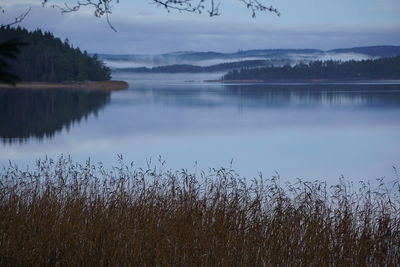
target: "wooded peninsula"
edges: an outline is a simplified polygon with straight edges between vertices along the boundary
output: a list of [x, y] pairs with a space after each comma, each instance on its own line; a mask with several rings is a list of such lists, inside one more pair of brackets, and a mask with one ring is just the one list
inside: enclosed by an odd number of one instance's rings
[[25, 45], [20, 45], [16, 60], [8, 59], [2, 59], [7, 66], [8, 71], [17, 76], [23, 82], [48, 82], [53, 83], [57, 82], [96, 81], [106, 81], [111, 79], [111, 70], [102, 63], [97, 57], [97, 55], [89, 56], [87, 52], [74, 47], [70, 44], [68, 38], [64, 41], [58, 38], [54, 37], [52, 33], [43, 31], [39, 29], [32, 31], [19, 27], [0, 27], [0, 43], [11, 40], [16, 40]]
[[244, 68], [240, 70], [232, 70], [222, 77], [222, 81], [238, 81], [242, 80], [273, 81], [293, 81], [316, 80], [363, 80], [386, 79], [400, 79], [400, 56], [395, 57], [374, 59], [358, 61], [353, 60], [344, 62], [331, 60], [325, 61], [315, 61], [307, 63], [300, 63], [293, 66], [287, 65], [280, 67], [273, 66], [258, 68]]

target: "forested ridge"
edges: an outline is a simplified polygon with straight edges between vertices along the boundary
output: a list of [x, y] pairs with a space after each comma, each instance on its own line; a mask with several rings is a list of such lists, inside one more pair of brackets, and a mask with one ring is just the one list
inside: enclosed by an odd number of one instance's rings
[[121, 68], [114, 70], [116, 71], [138, 73], [196, 73], [207, 72], [226, 71], [234, 69], [246, 68], [255, 67], [259, 67], [267, 65], [270, 62], [267, 60], [246, 60], [244, 61], [240, 61], [232, 62], [217, 64], [209, 66], [201, 66], [186, 64], [178, 64], [163, 66], [159, 66], [148, 68], [149, 67], [126, 68]]
[[363, 80], [374, 79], [400, 79], [400, 56], [396, 56], [398, 57], [374, 59], [358, 61], [353, 60], [344, 62], [331, 60], [327, 61], [315, 61], [308, 63], [300, 63], [293, 66], [288, 65], [281, 67], [248, 68], [244, 68], [240, 70], [235, 70], [231, 71], [222, 77], [223, 80], [296, 80], [319, 79]]
[[98, 81], [109, 80], [111, 71], [97, 57], [97, 55], [89, 56], [86, 51], [82, 51], [78, 48], [74, 48], [67, 39], [63, 41], [58, 38], [54, 37], [52, 33], [40, 30], [30, 31], [20, 27], [15, 28], [11, 27], [0, 27], [0, 43], [14, 39], [27, 44], [20, 47], [20, 52], [15, 60], [6, 59], [10, 66], [9, 71], [19, 77], [23, 81], [61, 82], [66, 81]]

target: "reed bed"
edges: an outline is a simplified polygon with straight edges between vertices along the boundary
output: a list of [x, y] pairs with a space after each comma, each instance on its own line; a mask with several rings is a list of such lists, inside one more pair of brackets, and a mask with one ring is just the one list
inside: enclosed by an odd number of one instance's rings
[[33, 170], [22, 170], [11, 164], [3, 168], [0, 174], [0, 266], [225, 266], [397, 266], [400, 262], [400, 190], [398, 180], [391, 182], [380, 180], [375, 190], [367, 183], [354, 186], [342, 179], [334, 187], [322, 182], [299, 181], [283, 185], [278, 176], [269, 178], [260, 177], [250, 180], [242, 178], [229, 168], [210, 169], [206, 172], [174, 171], [168, 170], [162, 163], [143, 169], [124, 163], [121, 156], [117, 167], [107, 168], [89, 161], [82, 165], [75, 163], [69, 158], [62, 157], [55, 161], [48, 159], [38, 161]]

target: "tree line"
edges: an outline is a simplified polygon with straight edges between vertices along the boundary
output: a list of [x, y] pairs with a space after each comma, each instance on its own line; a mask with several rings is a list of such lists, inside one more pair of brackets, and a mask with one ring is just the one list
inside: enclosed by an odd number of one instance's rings
[[41, 81], [52, 82], [75, 81], [84, 81], [88, 80], [95, 81], [109, 80], [111, 77], [111, 70], [102, 63], [97, 57], [97, 55], [89, 56], [88, 53], [72, 46], [66, 38], [65, 42], [58, 38], [54, 37], [52, 33], [43, 31], [39, 29], [32, 31], [19, 27], [0, 27], [0, 43], [12, 40], [17, 40], [25, 45], [20, 47], [19, 52], [15, 60], [8, 58], [2, 58], [9, 66], [7, 70], [18, 77], [23, 81]]
[[119, 68], [114, 71], [138, 73], [193, 73], [210, 72], [225, 71], [235, 69], [255, 67], [259, 67], [267, 65], [270, 62], [266, 60], [246, 60], [244, 61], [240, 61], [225, 63], [217, 64], [209, 66], [201, 66], [186, 64], [178, 64], [162, 66], [158, 66], [149, 68], [147, 67], [125, 68]]
[[229, 72], [221, 78], [224, 80], [296, 80], [319, 79], [344, 79], [348, 80], [369, 79], [400, 79], [400, 56], [389, 58], [372, 59], [359, 61], [350, 60], [345, 62], [329, 60], [327, 61], [315, 61], [307, 63], [300, 63], [293, 66], [289, 65], [278, 67], [274, 66], [261, 68], [244, 68], [240, 70], [234, 70]]

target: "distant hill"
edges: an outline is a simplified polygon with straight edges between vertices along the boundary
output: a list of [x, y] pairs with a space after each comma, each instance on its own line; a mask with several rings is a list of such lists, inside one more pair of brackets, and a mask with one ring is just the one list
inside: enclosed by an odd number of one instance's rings
[[324, 51], [313, 49], [265, 49], [263, 50], [248, 50], [240, 51], [232, 53], [223, 53], [208, 51], [210, 52], [188, 52], [176, 54], [176, 53], [163, 54], [160, 56], [167, 58], [178, 58], [181, 60], [197, 60], [197, 61], [201, 60], [222, 59], [237, 59], [249, 57], [268, 57], [291, 53], [298, 54], [307, 54], [320, 53]]
[[351, 52], [354, 53], [358, 53], [372, 56], [373, 57], [392, 57], [399, 56], [400, 54], [400, 46], [372, 46], [368, 47], [362, 47], [346, 48], [330, 50], [329, 52], [340, 53], [347, 53]]
[[226, 63], [219, 64], [208, 66], [202, 67], [204, 66], [200, 66], [185, 64], [178, 64], [162, 66], [155, 67], [149, 68], [146, 67], [130, 68], [115, 69], [115, 71], [120, 72], [145, 73], [191, 73], [210, 72], [227, 71], [237, 69], [245, 68], [264, 67], [271, 64], [266, 60], [249, 60], [247, 61], [241, 61]]
[[341, 48], [332, 50], [306, 49], [268, 49], [242, 50], [231, 53], [224, 53], [211, 51], [205, 52], [187, 51], [170, 53], [155, 55], [115, 55], [105, 54], [99, 55], [111, 68], [116, 69], [130, 68], [147, 67], [147, 68], [171, 65], [191, 65], [204, 67], [233, 62], [243, 61], [266, 60], [276, 66], [283, 66], [287, 64], [296, 64], [300, 62], [308, 62], [320, 60], [337, 60], [341, 61], [354, 60], [363, 60], [376, 58], [400, 56], [400, 46], [371, 46], [369, 47]]
[[178, 52], [155, 55], [122, 55], [100, 54], [99, 57], [107, 63], [109, 63], [109, 66], [114, 69], [122, 67], [115, 67], [120, 63], [131, 62], [132, 66], [141, 67], [152, 67], [172, 65], [192, 65], [209, 66], [240, 61], [268, 60], [273, 62], [275, 65], [280, 64], [286, 64], [291, 62], [297, 55], [301, 55], [301, 57], [310, 57], [314, 58], [323, 54], [323, 51], [314, 49], [268, 49], [264, 50], [256, 50], [240, 51], [232, 53], [206, 52], [194, 52], [190, 51], [186, 52]]
[[196, 52], [192, 51], [182, 52], [175, 52], [156, 55], [139, 55], [131, 54], [133, 55], [123, 54], [99, 54], [99, 58], [107, 60], [128, 60], [147, 61], [152, 60], [156, 62], [159, 61], [170, 61], [168, 60], [183, 61], [187, 60], [198, 61], [216, 59], [239, 59], [245, 57], [268, 57], [291, 53], [294, 54], [308, 54], [323, 53], [324, 51], [316, 49], [265, 49], [263, 50], [248, 50], [240, 51], [232, 53], [208, 52]]
[[41, 30], [29, 31], [23, 28], [0, 27], [0, 43], [13, 39], [15, 39], [28, 44], [20, 48], [20, 52], [16, 60], [6, 59], [10, 66], [10, 71], [17, 76], [23, 81], [37, 81], [52, 82], [75, 81], [83, 81], [87, 80], [96, 81], [110, 80], [110, 69], [103, 64], [103, 62], [98, 59], [96, 55], [89, 56], [86, 51], [82, 52], [79, 48], [75, 48], [70, 44], [68, 40], [62, 41], [58, 38], [54, 37], [52, 33], [48, 32], [42, 32]]

